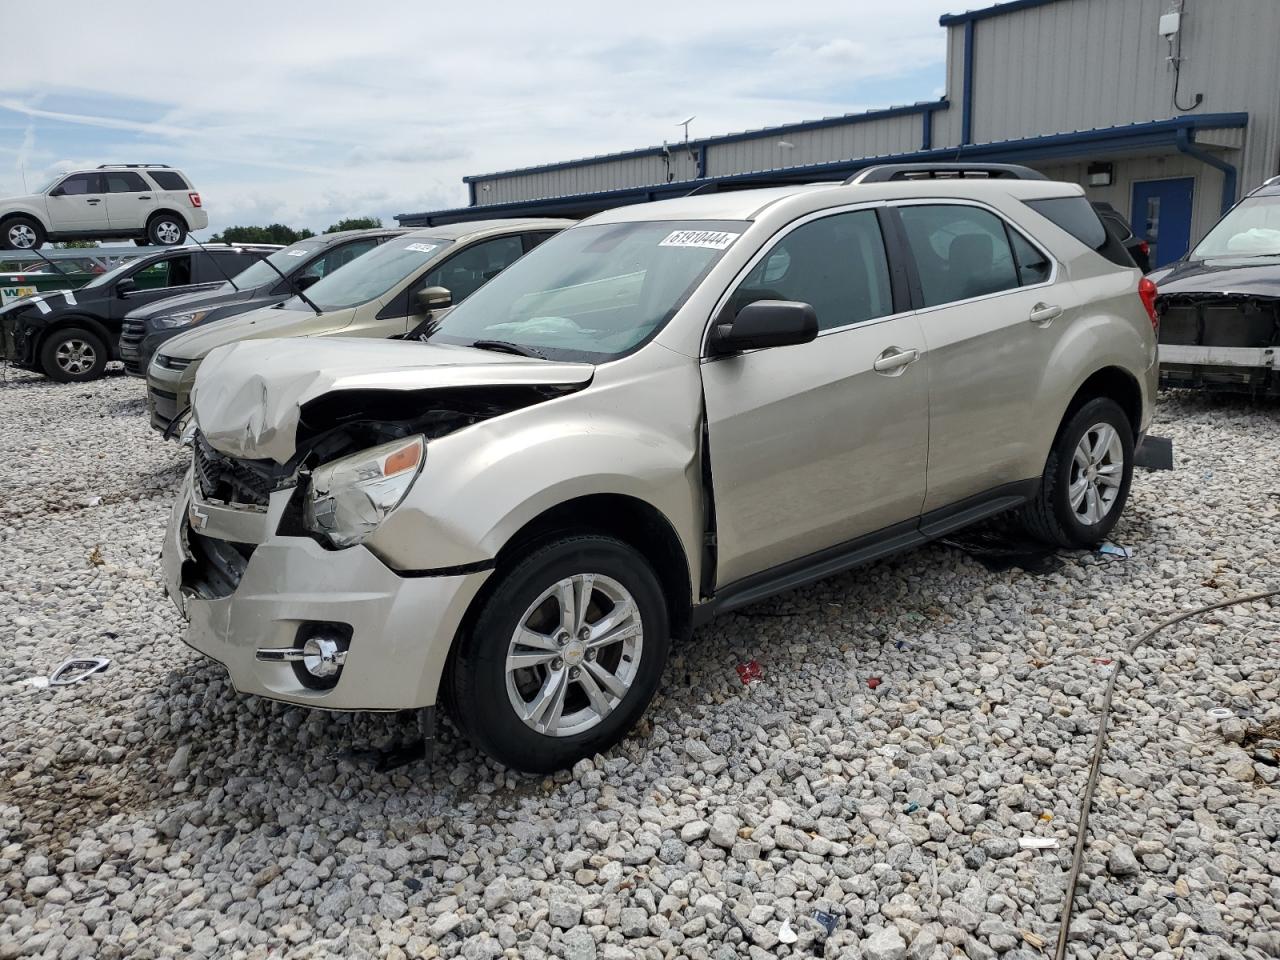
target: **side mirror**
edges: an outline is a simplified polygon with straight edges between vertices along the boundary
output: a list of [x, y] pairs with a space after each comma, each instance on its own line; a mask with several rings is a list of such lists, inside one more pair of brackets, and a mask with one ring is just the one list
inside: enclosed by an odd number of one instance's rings
[[294, 285], [297, 290], [304, 291], [323, 278], [319, 275], [315, 274], [309, 274], [298, 278], [294, 281]]
[[124, 278], [116, 283], [116, 295], [120, 297], [126, 297], [137, 290], [136, 282], [131, 278]]
[[418, 306], [424, 312], [445, 308], [452, 305], [452, 296], [449, 289], [441, 286], [431, 286], [419, 291], [416, 296]]
[[777, 300], [758, 300], [743, 307], [731, 321], [714, 325], [710, 342], [713, 351], [720, 354], [811, 342], [817, 337], [818, 327], [816, 312], [810, 304], [800, 302]]

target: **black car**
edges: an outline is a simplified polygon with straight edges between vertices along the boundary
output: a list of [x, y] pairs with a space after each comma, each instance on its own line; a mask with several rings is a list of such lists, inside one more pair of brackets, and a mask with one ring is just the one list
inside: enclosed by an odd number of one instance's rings
[[80, 382], [100, 378], [108, 361], [119, 358], [116, 348], [125, 315], [143, 305], [182, 293], [212, 290], [225, 284], [227, 279], [279, 249], [276, 245], [208, 246], [204, 247], [181, 247], [133, 259], [76, 289], [54, 290], [16, 300], [0, 308], [0, 354], [17, 366], [39, 372], [61, 382]]
[[374, 229], [327, 234], [298, 241], [249, 266], [219, 288], [183, 294], [133, 309], [125, 317], [118, 347], [127, 373], [145, 378], [147, 367], [160, 344], [192, 327], [284, 301], [297, 289], [304, 290], [318, 280], [387, 240], [404, 232], [398, 229]]
[[1096, 201], [1091, 204], [1107, 228], [1125, 247], [1144, 274], [1150, 271], [1150, 248], [1148, 242], [1136, 236], [1129, 223], [1109, 202]]
[[1157, 286], [1156, 308], [1159, 319], [1161, 385], [1261, 396], [1280, 396], [1280, 176], [1265, 182], [1234, 206], [1185, 257], [1148, 275]]

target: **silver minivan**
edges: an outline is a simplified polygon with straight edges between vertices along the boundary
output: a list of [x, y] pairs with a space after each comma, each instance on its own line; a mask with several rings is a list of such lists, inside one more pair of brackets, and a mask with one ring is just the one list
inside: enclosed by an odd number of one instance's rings
[[194, 391], [193, 464], [173, 511], [162, 555], [168, 591], [188, 619], [187, 643], [225, 665], [239, 691], [338, 711], [449, 707], [457, 725], [478, 747], [512, 767], [546, 772], [610, 747], [634, 725], [657, 689], [670, 644], [713, 615], [938, 537], [990, 515], [1014, 510], [1034, 536], [1070, 548], [1097, 543], [1113, 528], [1127, 500], [1136, 444], [1150, 423], [1157, 371], [1152, 289], [1100, 222], [1079, 187], [1016, 168], [951, 169], [895, 167], [871, 169], [850, 181], [690, 197], [603, 212], [553, 237], [434, 324], [422, 343], [347, 340], [243, 342], [211, 352]]

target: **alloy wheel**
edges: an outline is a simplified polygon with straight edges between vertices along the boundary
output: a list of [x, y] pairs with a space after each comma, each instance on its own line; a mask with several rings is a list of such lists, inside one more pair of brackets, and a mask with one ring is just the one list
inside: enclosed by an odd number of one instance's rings
[[175, 244], [179, 241], [181, 234], [181, 230], [179, 226], [172, 221], [165, 220], [157, 223], [154, 229], [155, 236], [160, 240], [162, 244]]
[[83, 340], [73, 338], [62, 342], [58, 347], [55, 353], [55, 361], [59, 368], [69, 375], [80, 375], [86, 373], [92, 369], [96, 361], [96, 351], [93, 345]]
[[1071, 508], [1080, 522], [1086, 525], [1096, 525], [1108, 515], [1118, 499], [1124, 475], [1124, 453], [1119, 434], [1109, 423], [1099, 422], [1090, 427], [1082, 436], [1074, 451], [1068, 495]]
[[618, 581], [602, 575], [578, 574], [552, 584], [525, 610], [509, 643], [506, 664], [506, 683], [511, 705], [524, 724], [546, 736], [565, 737], [579, 734], [604, 721], [627, 695], [637, 676], [643, 651], [643, 624], [635, 599]]
[[20, 249], [32, 249], [36, 246], [37, 237], [33, 228], [25, 223], [19, 223], [10, 227], [7, 234], [9, 241], [13, 248]]

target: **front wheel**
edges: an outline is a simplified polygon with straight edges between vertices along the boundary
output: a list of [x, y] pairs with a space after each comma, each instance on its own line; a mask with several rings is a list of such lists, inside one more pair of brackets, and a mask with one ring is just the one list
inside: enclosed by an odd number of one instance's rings
[[6, 221], [0, 234], [0, 244], [4, 249], [15, 250], [34, 250], [42, 246], [46, 239], [44, 231], [40, 224], [32, 218], [24, 216], [16, 216]]
[[165, 214], [154, 216], [148, 223], [147, 230], [147, 238], [150, 244], [160, 246], [172, 246], [181, 244], [187, 235], [187, 226], [177, 215]]
[[46, 375], [59, 382], [84, 382], [101, 377], [108, 361], [107, 349], [101, 338], [89, 330], [71, 327], [57, 330], [48, 336], [41, 349], [41, 365]]
[[631, 546], [607, 536], [585, 535], [562, 538], [544, 545], [495, 573], [496, 581], [447, 667], [448, 696], [456, 726], [479, 748], [506, 766], [540, 774], [569, 766], [580, 759], [606, 750], [623, 738], [645, 710], [658, 686], [670, 643], [667, 609], [659, 582], [647, 560]]
[[1038, 496], [1025, 506], [1021, 516], [1024, 527], [1036, 538], [1053, 545], [1070, 548], [1090, 547], [1104, 540], [1118, 521], [1127, 501], [1133, 471], [1134, 447], [1132, 428], [1122, 408], [1110, 398], [1095, 398], [1082, 406], [1061, 429], [1049, 457]]

